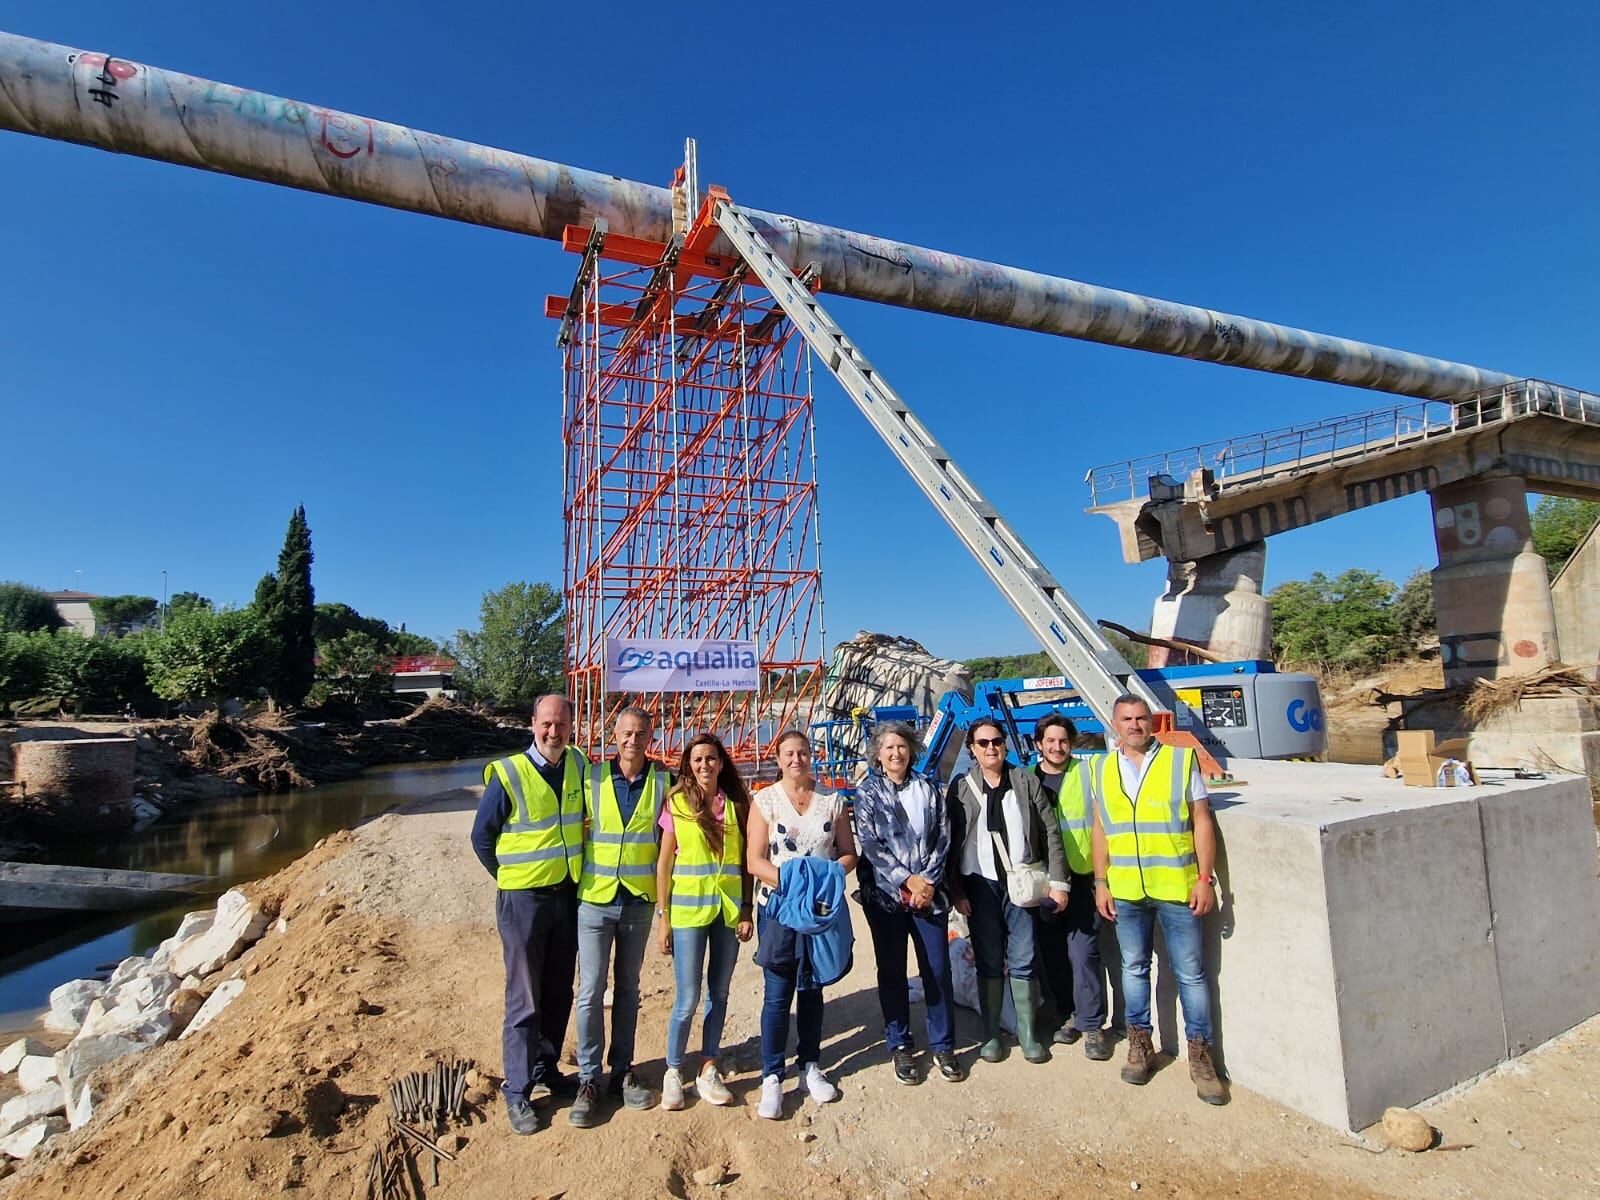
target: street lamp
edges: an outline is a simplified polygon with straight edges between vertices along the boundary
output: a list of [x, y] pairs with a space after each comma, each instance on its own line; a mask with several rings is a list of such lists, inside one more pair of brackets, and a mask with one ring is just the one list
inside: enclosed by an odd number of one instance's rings
[[159, 627], [160, 632], [164, 634], [168, 603], [168, 572], [164, 568], [161, 572], [163, 578], [162, 601], [160, 616]]

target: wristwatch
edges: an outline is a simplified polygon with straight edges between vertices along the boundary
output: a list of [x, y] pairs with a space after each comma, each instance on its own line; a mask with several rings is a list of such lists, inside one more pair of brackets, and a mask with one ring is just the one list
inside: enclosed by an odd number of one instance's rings
[[656, 907], [655, 914], [657, 918], [665, 918], [667, 914], [666, 910], [660, 907]]

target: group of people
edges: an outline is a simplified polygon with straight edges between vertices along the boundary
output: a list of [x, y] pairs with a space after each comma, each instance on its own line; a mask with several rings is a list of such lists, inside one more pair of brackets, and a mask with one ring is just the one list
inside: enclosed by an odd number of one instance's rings
[[[644, 1110], [658, 1101], [634, 1067], [642, 965], [651, 941], [673, 961], [675, 997], [668, 1023], [660, 1105], [681, 1110], [687, 1087], [709, 1105], [732, 1104], [720, 1061], [730, 985], [741, 945], [756, 937], [762, 974], [760, 1118], [781, 1118], [791, 1018], [796, 1026], [796, 1089], [823, 1104], [839, 1094], [822, 1069], [823, 989], [848, 969], [850, 924], [826, 919], [843, 906], [842, 877], [854, 870], [874, 952], [885, 1039], [896, 1081], [920, 1083], [911, 1022], [908, 941], [921, 979], [932, 1072], [953, 1083], [966, 1078], [956, 1047], [949, 927], [952, 910], [966, 917], [975, 962], [984, 1062], [1003, 1060], [1002, 1019], [1009, 994], [1022, 1056], [1033, 1064], [1049, 1059], [1047, 1043], [1082, 1044], [1091, 1061], [1113, 1056], [1099, 939], [1102, 922], [1113, 923], [1120, 952], [1129, 1044], [1122, 1079], [1143, 1085], [1153, 1067], [1149, 978], [1153, 927], [1161, 923], [1184, 1012], [1190, 1071], [1202, 1100], [1226, 1100], [1211, 1057], [1209, 996], [1201, 952], [1201, 920], [1214, 906], [1214, 832], [1194, 752], [1155, 742], [1148, 705], [1130, 695], [1115, 704], [1116, 750], [1093, 761], [1072, 756], [1072, 722], [1048, 715], [1035, 728], [1038, 765], [1028, 770], [1007, 763], [1005, 730], [982, 720], [966, 733], [973, 766], [942, 791], [912, 769], [921, 749], [913, 726], [886, 722], [875, 729], [853, 805], [816, 785], [811, 740], [797, 729], [782, 734], [776, 746], [780, 778], [750, 795], [719, 738], [704, 732], [686, 742], [674, 773], [650, 759], [654, 719], [642, 708], [626, 707], [615, 718], [613, 759], [592, 764], [571, 742], [574, 710], [566, 696], [549, 695], [535, 705], [530, 749], [489, 764], [472, 834], [474, 852], [497, 881], [496, 916], [505, 965], [504, 1096], [513, 1131], [534, 1133], [541, 1104], [570, 1096], [569, 1121], [580, 1128], [600, 1123], [606, 1103]], [[577, 1076], [562, 1075], [556, 1064], [573, 1006], [576, 968]], [[686, 1058], [697, 1009], [701, 1017], [698, 1071], [686, 1080]], [[604, 1030], [608, 981], [612, 1029]], [[1028, 873], [1040, 896], [1017, 884]]]

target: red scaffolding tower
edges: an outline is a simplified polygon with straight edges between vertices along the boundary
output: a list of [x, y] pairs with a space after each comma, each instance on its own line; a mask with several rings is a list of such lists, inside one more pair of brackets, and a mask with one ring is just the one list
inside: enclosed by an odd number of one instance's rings
[[[717, 732], [743, 770], [759, 770], [779, 732], [807, 723], [825, 671], [810, 353], [775, 302], [739, 259], [708, 255], [718, 229], [710, 214], [715, 188], [690, 225], [665, 245], [607, 233], [605, 226], [568, 228], [565, 245], [583, 256], [570, 297], [550, 297], [546, 313], [560, 319], [564, 355], [564, 474], [566, 645], [568, 684], [577, 709], [575, 741], [591, 754], [605, 751], [612, 715], [624, 703], [640, 704], [656, 714], [662, 753], [671, 761], [695, 731]], [[758, 692], [605, 694], [605, 639], [625, 636], [754, 640], [759, 650]]]

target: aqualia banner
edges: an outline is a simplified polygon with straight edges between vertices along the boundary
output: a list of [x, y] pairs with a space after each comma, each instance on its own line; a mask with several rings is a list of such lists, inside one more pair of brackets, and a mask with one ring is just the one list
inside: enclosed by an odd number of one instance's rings
[[606, 638], [605, 688], [607, 692], [710, 692], [755, 691], [759, 689], [759, 656], [754, 641], [680, 638]]

